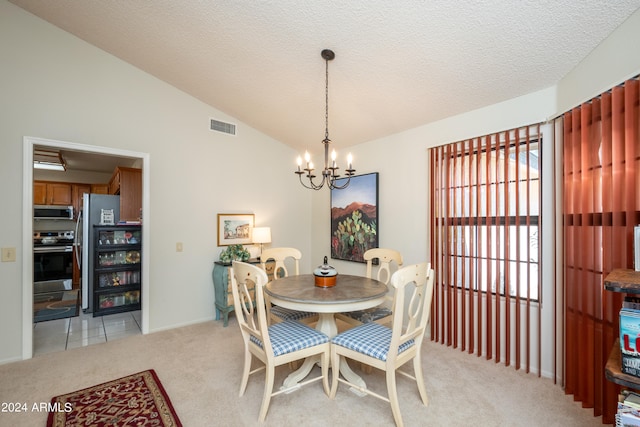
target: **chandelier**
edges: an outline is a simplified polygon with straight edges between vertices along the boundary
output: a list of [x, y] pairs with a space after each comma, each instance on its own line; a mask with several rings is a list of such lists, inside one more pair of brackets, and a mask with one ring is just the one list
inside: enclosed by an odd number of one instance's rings
[[[332, 50], [326, 49], [320, 53], [326, 64], [325, 80], [325, 136], [321, 143], [324, 145], [324, 167], [321, 172], [322, 178], [319, 182], [313, 181], [316, 176], [314, 173], [314, 166], [311, 160], [310, 153], [306, 151], [304, 157], [306, 164], [306, 168], [301, 168], [302, 164], [302, 159], [299, 155], [297, 159], [297, 170], [295, 172], [299, 177], [300, 183], [306, 188], [315, 190], [319, 190], [326, 184], [331, 189], [344, 189], [349, 185], [351, 177], [355, 171], [352, 167], [352, 157], [350, 153], [347, 158], [348, 168], [345, 169], [346, 181], [341, 185], [337, 185], [336, 180], [341, 177], [338, 172], [339, 168], [336, 164], [336, 151], [332, 149], [331, 156], [331, 163], [329, 163], [329, 147], [332, 141], [329, 139], [328, 122], [328, 63], [336, 57]], [[303, 179], [303, 175], [308, 181]]]

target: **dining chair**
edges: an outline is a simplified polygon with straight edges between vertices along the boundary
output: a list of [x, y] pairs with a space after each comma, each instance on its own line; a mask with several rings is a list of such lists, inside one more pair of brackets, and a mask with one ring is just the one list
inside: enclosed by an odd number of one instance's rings
[[[388, 285], [392, 274], [392, 263], [395, 263], [397, 269], [403, 266], [403, 261], [402, 256], [400, 252], [392, 249], [382, 248], [374, 248], [366, 251], [362, 256], [366, 262], [366, 277], [373, 278], [373, 266], [374, 260], [378, 260], [378, 267], [374, 278]], [[391, 292], [384, 303], [379, 306], [364, 310], [336, 314], [336, 318], [352, 326], [357, 326], [364, 323], [371, 322], [376, 322], [382, 324], [389, 324], [392, 320], [393, 292]]]
[[[289, 277], [289, 271], [287, 268], [287, 262], [292, 269], [292, 274], [299, 275], [299, 261], [303, 255], [297, 248], [281, 247], [276, 248], [269, 248], [263, 251], [260, 258], [260, 265], [262, 269], [266, 271], [266, 263], [270, 260], [274, 261], [273, 275], [274, 279], [281, 277]], [[269, 323], [274, 322], [280, 322], [288, 320], [292, 320], [301, 321], [308, 324], [318, 320], [318, 315], [315, 313], [287, 309], [270, 303], [268, 296], [265, 296]]]
[[[430, 316], [434, 282], [434, 272], [429, 263], [425, 262], [404, 267], [395, 272], [391, 279], [391, 285], [395, 291], [392, 326], [390, 327], [373, 322], [365, 323], [336, 335], [331, 341], [331, 358], [332, 366], [338, 366], [341, 356], [372, 366], [385, 372], [386, 376], [387, 393], [386, 397], [352, 383], [340, 377], [338, 370], [333, 370], [330, 398], [335, 398], [339, 381], [360, 391], [390, 403], [394, 419], [397, 426], [403, 425], [396, 388], [396, 373], [400, 374], [415, 380], [422, 402], [426, 406], [428, 402], [421, 365], [421, 347]], [[413, 360], [413, 375], [398, 368]], [[408, 293], [408, 303], [404, 304]]]
[[[237, 261], [232, 261], [231, 281], [235, 310], [244, 342], [244, 365], [239, 396], [243, 396], [247, 386], [249, 376], [265, 369], [265, 386], [259, 416], [259, 422], [265, 420], [271, 398], [279, 394], [289, 392], [299, 387], [321, 379], [325, 394], [329, 395], [328, 373], [330, 349], [329, 338], [324, 334], [304, 324], [294, 321], [285, 321], [268, 326], [263, 287], [267, 284], [268, 279], [265, 271], [254, 265]], [[295, 386], [273, 391], [275, 368], [281, 365], [300, 360], [317, 355], [321, 355], [321, 375], [309, 378]], [[263, 365], [251, 371], [253, 356], [263, 363]], [[255, 307], [251, 300], [252, 290], [255, 289]]]

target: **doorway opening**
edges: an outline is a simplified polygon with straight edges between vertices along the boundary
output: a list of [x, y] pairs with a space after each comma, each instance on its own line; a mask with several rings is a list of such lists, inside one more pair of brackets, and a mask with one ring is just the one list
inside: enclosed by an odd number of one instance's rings
[[[23, 151], [24, 165], [23, 210], [24, 214], [23, 229], [23, 342], [23, 359], [31, 358], [34, 354], [34, 241], [34, 233], [44, 229], [69, 231], [72, 222], [74, 231], [76, 223], [72, 221], [61, 221], [43, 222], [33, 220], [34, 196], [34, 181], [81, 183], [87, 184], [108, 182], [116, 166], [141, 169], [142, 177], [142, 210], [145, 214], [145, 225], [148, 225], [149, 213], [149, 154], [126, 150], [32, 137], [25, 137]], [[136, 312], [124, 313], [90, 321], [92, 314], [81, 313], [82, 321], [85, 325], [116, 321], [121, 323], [126, 322], [133, 322], [142, 333], [148, 333], [149, 326], [148, 293], [149, 289], [148, 272], [148, 258], [143, 250], [141, 262], [141, 275], [140, 310]], [[48, 150], [62, 153], [67, 167], [65, 172], [34, 171], [34, 150]], [[142, 233], [142, 246], [148, 248], [148, 233]], [[77, 288], [79, 284], [75, 283], [72, 287]], [[48, 322], [42, 322], [37, 325], [42, 325]]]

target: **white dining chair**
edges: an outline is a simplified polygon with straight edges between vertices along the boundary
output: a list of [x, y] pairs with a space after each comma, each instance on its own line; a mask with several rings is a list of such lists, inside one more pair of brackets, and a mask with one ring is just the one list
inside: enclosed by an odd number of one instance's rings
[[[267, 284], [268, 279], [264, 270], [248, 263], [232, 261], [231, 280], [235, 311], [242, 335], [245, 349], [243, 373], [240, 388], [239, 397], [244, 395], [250, 375], [265, 369], [265, 384], [262, 402], [258, 418], [261, 422], [265, 420], [271, 397], [284, 393], [318, 380], [322, 380], [325, 394], [329, 395], [328, 373], [330, 349], [329, 338], [324, 334], [302, 323], [294, 321], [285, 321], [268, 326], [263, 287]], [[317, 355], [321, 356], [321, 375], [309, 378], [293, 387], [282, 388], [274, 393], [273, 388], [276, 367], [285, 364]], [[251, 371], [252, 362], [254, 357], [264, 365]], [[251, 298], [252, 289], [255, 289], [255, 308]]]
[[[289, 277], [289, 271], [287, 267], [287, 262], [292, 270], [292, 274], [299, 275], [299, 261], [303, 255], [297, 248], [280, 247], [265, 249], [262, 253], [260, 259], [261, 268], [266, 271], [266, 263], [271, 260], [274, 262], [273, 275], [274, 280], [280, 277]], [[301, 321], [308, 324], [318, 320], [318, 315], [314, 313], [289, 309], [271, 304], [267, 295], [266, 297], [268, 318], [269, 323], [290, 320]]]
[[[375, 278], [383, 283], [388, 284], [392, 275], [392, 268], [399, 269], [403, 264], [403, 260], [400, 252], [392, 249], [382, 248], [373, 248], [366, 251], [362, 256], [366, 262], [366, 277], [370, 278], [374, 278], [374, 261], [378, 260], [378, 266], [375, 272]], [[336, 318], [352, 326], [357, 326], [364, 323], [371, 322], [376, 322], [382, 324], [388, 324], [392, 321], [393, 291], [391, 291], [385, 302], [379, 306], [364, 310], [336, 314]]]
[[[332, 370], [332, 382], [330, 398], [335, 399], [339, 382], [343, 383], [357, 390], [390, 403], [394, 419], [397, 426], [403, 425], [396, 388], [396, 372], [415, 380], [422, 402], [426, 406], [428, 402], [421, 365], [421, 347], [430, 315], [434, 284], [434, 272], [427, 262], [403, 267], [393, 274], [390, 282], [396, 293], [393, 309], [393, 320], [391, 328], [374, 322], [365, 323], [341, 333], [331, 339], [331, 358], [332, 366], [337, 366], [342, 357], [366, 364], [386, 372], [387, 397], [352, 383], [340, 377], [338, 370]], [[413, 360], [414, 375], [400, 369], [403, 365]], [[409, 301], [405, 305], [405, 295], [410, 293]]]

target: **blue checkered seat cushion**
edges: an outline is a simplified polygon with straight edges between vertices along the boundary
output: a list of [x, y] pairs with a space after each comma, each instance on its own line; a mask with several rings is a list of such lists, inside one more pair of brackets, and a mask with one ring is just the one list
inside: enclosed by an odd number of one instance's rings
[[[328, 342], [329, 338], [324, 334], [310, 327], [296, 321], [286, 321], [274, 324], [268, 327], [268, 331], [275, 357], [299, 350], [311, 347]], [[263, 349], [263, 341], [252, 335], [249, 339]]]
[[316, 314], [312, 312], [307, 312], [288, 309], [281, 307], [282, 306], [273, 305], [270, 310], [272, 315], [274, 315], [284, 320], [299, 320], [314, 316]]
[[379, 306], [379, 307], [370, 308], [370, 309], [356, 311], [344, 313], [347, 316], [359, 321], [359, 322], [364, 323], [374, 322], [378, 320], [392, 315], [392, 310], [386, 307]]
[[[378, 359], [386, 362], [392, 335], [392, 329], [374, 322], [371, 322], [355, 327], [337, 335], [331, 340], [332, 344], [341, 346]], [[414, 339], [412, 339], [399, 346], [398, 355], [415, 344]]]

